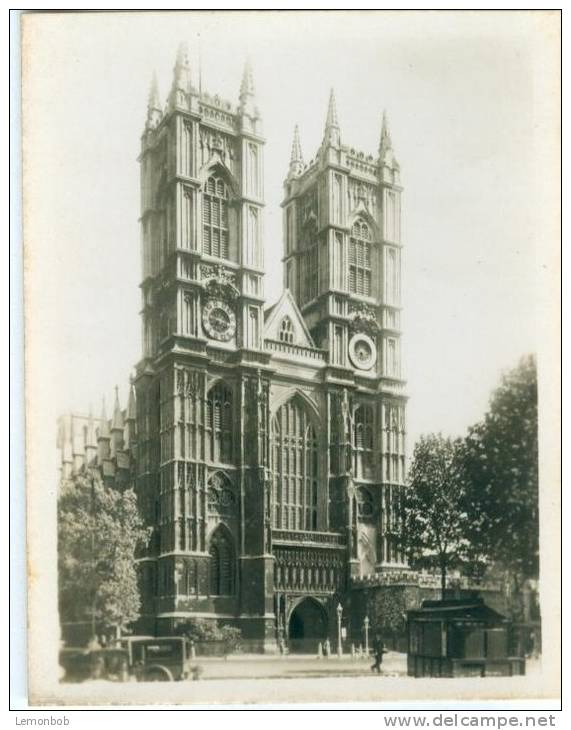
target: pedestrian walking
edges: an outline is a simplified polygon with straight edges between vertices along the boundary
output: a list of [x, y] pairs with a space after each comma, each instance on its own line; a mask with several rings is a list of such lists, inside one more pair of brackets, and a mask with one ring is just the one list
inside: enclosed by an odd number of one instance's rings
[[386, 653], [382, 639], [380, 634], [377, 634], [373, 643], [373, 654], [375, 658], [375, 661], [371, 667], [371, 671], [375, 672], [376, 671], [379, 675], [381, 672], [381, 667], [383, 658], [383, 654]]

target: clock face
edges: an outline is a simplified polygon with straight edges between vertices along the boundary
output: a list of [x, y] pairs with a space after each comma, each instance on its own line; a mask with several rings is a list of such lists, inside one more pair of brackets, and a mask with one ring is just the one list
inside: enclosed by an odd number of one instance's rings
[[363, 333], [354, 335], [349, 344], [349, 354], [351, 361], [356, 368], [362, 370], [368, 370], [372, 368], [376, 361], [377, 355], [375, 344], [369, 336]]
[[236, 319], [233, 311], [224, 301], [211, 299], [204, 306], [202, 319], [204, 328], [207, 334], [212, 338], [221, 341], [228, 341], [234, 336], [236, 328]]

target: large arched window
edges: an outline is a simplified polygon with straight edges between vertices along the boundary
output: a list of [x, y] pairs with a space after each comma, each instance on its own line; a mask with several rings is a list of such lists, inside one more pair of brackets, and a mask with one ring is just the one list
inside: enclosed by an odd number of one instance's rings
[[233, 545], [230, 537], [226, 530], [222, 527], [218, 527], [211, 536], [209, 547], [209, 563], [210, 595], [230, 595], [234, 593], [235, 589], [235, 566]]
[[293, 344], [294, 340], [294, 329], [293, 324], [291, 320], [287, 315], [282, 320], [280, 325], [279, 334], [279, 340], [289, 344]]
[[355, 473], [357, 477], [368, 477], [372, 474], [373, 466], [374, 428], [374, 419], [373, 406], [366, 404], [359, 405], [355, 412], [353, 421], [354, 425], [354, 444], [356, 464], [355, 465]]
[[367, 296], [371, 296], [371, 235], [369, 227], [365, 221], [359, 219], [354, 224], [351, 231], [349, 250], [349, 288], [352, 293]]
[[203, 250], [205, 254], [215, 257], [225, 259], [229, 258], [228, 204], [228, 187], [221, 177], [213, 175], [205, 183], [202, 202], [203, 212]]
[[233, 400], [231, 388], [221, 381], [208, 392], [206, 419], [207, 445], [210, 461], [215, 462], [228, 463], [232, 462], [233, 420]]
[[274, 480], [273, 484], [274, 524], [275, 528], [298, 530], [317, 530], [318, 453], [316, 432], [310, 421], [305, 404], [296, 396], [281, 406], [274, 418], [272, 426]]

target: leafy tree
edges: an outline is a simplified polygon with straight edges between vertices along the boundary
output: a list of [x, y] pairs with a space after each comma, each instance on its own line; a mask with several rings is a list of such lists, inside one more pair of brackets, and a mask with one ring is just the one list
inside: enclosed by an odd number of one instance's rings
[[189, 619], [177, 625], [177, 632], [195, 642], [218, 642], [222, 644], [225, 656], [236, 651], [239, 647], [242, 638], [241, 629], [227, 625], [218, 626], [216, 623], [203, 619], [198, 618], [194, 619]]
[[134, 553], [148, 538], [148, 530], [144, 526], [137, 507], [136, 497], [132, 489], [121, 491], [105, 487], [97, 472], [90, 471], [77, 476], [62, 486], [58, 501], [58, 568], [60, 617], [62, 621], [91, 621], [94, 630], [98, 622], [113, 628], [118, 633], [139, 616], [140, 602]]
[[195, 642], [201, 642], [216, 641], [220, 640], [219, 631], [218, 627], [215, 622], [201, 618], [194, 618], [179, 623], [176, 630], [181, 635], [186, 637]]
[[527, 356], [521, 360], [518, 366], [505, 375], [490, 401], [490, 407], [483, 420], [470, 429], [465, 442], [463, 458], [467, 477], [466, 508], [469, 514], [469, 527], [468, 536], [472, 552], [487, 556], [487, 560], [504, 566], [512, 579], [519, 583], [538, 574], [538, 547], [539, 537], [538, 502], [537, 379], [535, 357]]
[[411, 567], [430, 567], [439, 569], [441, 580], [441, 592], [444, 599], [448, 571], [460, 562], [465, 546], [465, 540], [467, 516], [465, 511], [463, 498], [464, 488], [464, 478], [461, 457], [461, 441], [445, 438], [441, 435], [430, 434], [421, 437], [415, 446], [409, 477], [410, 483], [404, 493], [400, 507], [403, 531], [400, 538], [408, 555]]

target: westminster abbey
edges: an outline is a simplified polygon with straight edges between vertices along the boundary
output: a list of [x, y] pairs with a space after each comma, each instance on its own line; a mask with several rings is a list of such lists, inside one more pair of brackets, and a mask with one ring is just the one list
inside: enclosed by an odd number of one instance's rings
[[142, 597], [141, 633], [167, 634], [192, 616], [237, 625], [254, 649], [272, 651], [280, 641], [320, 640], [332, 634], [342, 607], [344, 628], [352, 620], [347, 609], [353, 587], [367, 576], [406, 572], [405, 558], [396, 539], [398, 503], [405, 479], [405, 394], [401, 377], [400, 300], [401, 262], [401, 180], [387, 121], [383, 116], [376, 155], [345, 145], [332, 92], [329, 100], [322, 143], [310, 162], [304, 162], [297, 126], [283, 188], [283, 294], [267, 307], [264, 292], [264, 139], [251, 68], [246, 64], [236, 105], [195, 87], [184, 45], [177, 56], [170, 93], [164, 105], [153, 82], [141, 141], [142, 353], [125, 410], [116, 402], [111, 418], [71, 415], [59, 419], [59, 442], [64, 480], [90, 462], [110, 486], [133, 486], [153, 537], [139, 561]]

